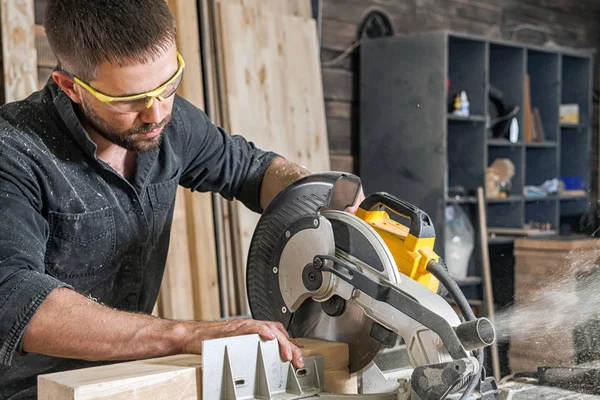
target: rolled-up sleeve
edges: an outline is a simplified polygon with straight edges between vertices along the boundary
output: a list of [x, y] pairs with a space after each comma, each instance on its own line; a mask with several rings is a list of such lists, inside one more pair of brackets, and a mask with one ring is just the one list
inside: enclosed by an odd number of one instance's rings
[[216, 191], [229, 200], [236, 199], [240, 201], [251, 210], [259, 213], [263, 211], [260, 205], [260, 189], [264, 175], [271, 162], [277, 155], [273, 152], [262, 150], [242, 136], [232, 135], [211, 122], [205, 114], [184, 100], [178, 98], [176, 103], [177, 111], [176, 117], [180, 120], [174, 122], [182, 128], [184, 141], [184, 166], [180, 182], [182, 186], [199, 191]]
[[44, 258], [48, 229], [47, 223], [40, 212], [41, 204], [40, 193], [32, 174], [24, 161], [20, 160], [18, 154], [0, 143], [0, 365], [10, 366], [14, 353], [18, 351], [20, 342], [33, 315], [51, 292], [58, 287], [69, 287], [68, 285], [44, 273]]

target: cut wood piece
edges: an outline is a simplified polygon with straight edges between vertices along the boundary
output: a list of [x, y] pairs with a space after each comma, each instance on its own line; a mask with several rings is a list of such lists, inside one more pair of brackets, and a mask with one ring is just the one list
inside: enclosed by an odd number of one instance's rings
[[35, 41], [34, 0], [0, 0], [2, 47], [2, 58], [4, 78], [4, 102], [10, 102], [23, 99], [36, 91], [38, 86], [37, 55]]
[[[41, 375], [38, 378], [38, 400], [89, 400], [110, 399], [114, 400], [169, 399], [201, 399], [202, 387], [202, 356], [186, 354], [152, 359], [119, 363], [96, 367]], [[304, 344], [303, 353], [304, 357], [319, 354], [324, 355], [324, 384], [326, 390], [336, 389], [339, 394], [356, 393], [356, 381], [348, 374], [348, 348], [346, 344], [326, 341], [300, 339]]]
[[43, 375], [38, 376], [38, 400], [81, 400], [85, 399], [104, 400], [146, 399], [150, 398], [157, 399], [175, 398], [180, 399], [201, 399], [201, 367], [202, 357], [198, 355], [180, 355], [175, 356], [122, 363]]
[[[218, 30], [220, 29], [219, 50], [225, 75], [224, 84], [221, 88], [223, 97], [223, 125], [230, 133], [242, 135], [262, 148], [274, 151], [314, 172], [328, 171], [330, 168], [321, 74], [315, 20], [278, 14], [226, 2], [218, 3]], [[241, 246], [235, 249], [236, 259], [246, 261], [251, 238], [259, 218], [258, 214], [252, 213], [236, 202], [238, 208], [240, 240]], [[253, 105], [251, 111], [247, 104]], [[246, 275], [243, 268], [241, 274]]]

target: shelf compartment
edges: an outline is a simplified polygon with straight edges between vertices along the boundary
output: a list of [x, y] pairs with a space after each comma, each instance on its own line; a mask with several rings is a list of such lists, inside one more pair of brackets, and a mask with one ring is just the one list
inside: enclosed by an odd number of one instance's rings
[[523, 177], [524, 173], [523, 169], [524, 157], [522, 147], [488, 147], [488, 166], [491, 166], [495, 160], [505, 158], [510, 160], [514, 164], [515, 172], [511, 182], [511, 195], [522, 195], [524, 182], [523, 181]]
[[572, 130], [562, 130], [561, 137], [560, 160], [560, 177], [579, 177], [584, 181], [585, 187], [576, 189], [589, 189], [589, 173], [590, 159], [589, 150], [591, 146], [590, 140], [588, 135], [583, 133]]
[[590, 115], [590, 95], [589, 88], [591, 85], [591, 63], [589, 58], [572, 56], [568, 55], [563, 55], [562, 60], [562, 74], [561, 97], [561, 104], [577, 104], [579, 107], [579, 118], [580, 122], [589, 120]]
[[449, 86], [448, 101], [452, 102], [455, 95], [459, 94], [464, 90], [467, 94], [470, 105], [470, 113], [474, 115], [485, 115], [486, 93], [486, 46], [485, 42], [454, 36], [448, 36], [448, 68]]
[[560, 84], [560, 59], [559, 54], [529, 49], [527, 52], [527, 71], [529, 75], [530, 82], [531, 108], [539, 108], [545, 137], [548, 141], [556, 141], [558, 136], [559, 116], [559, 106], [561, 101]]
[[571, 216], [578, 217], [582, 214], [586, 212], [590, 206], [590, 200], [586, 197], [561, 198], [560, 201], [560, 213], [561, 217], [566, 217]]
[[546, 181], [552, 179], [557, 178], [558, 170], [558, 161], [557, 150], [555, 147], [551, 148], [535, 147], [527, 147], [525, 155], [525, 185], [530, 186], [528, 185], [536, 186], [540, 185]]
[[[480, 124], [452, 124], [448, 123], [448, 130], [447, 148], [448, 162], [448, 187], [459, 186], [465, 187], [466, 195], [472, 196], [476, 193], [477, 187], [484, 186], [484, 172], [482, 155], [485, 147], [484, 127]], [[470, 149], [466, 153], [465, 149]]]
[[[502, 99], [506, 106], [519, 106], [520, 109], [516, 117], [520, 127], [524, 126], [523, 111], [524, 82], [525, 70], [526, 66], [525, 61], [525, 50], [521, 47], [508, 46], [495, 43], [491, 43], [489, 49], [489, 87], [490, 94], [493, 94], [495, 89], [499, 90], [502, 94]], [[488, 106], [491, 120], [496, 117], [492, 112], [495, 109], [490, 98], [490, 102]], [[519, 134], [519, 141], [523, 140], [522, 130]], [[489, 132], [489, 137], [493, 137], [492, 132]]]
[[514, 202], [488, 202], [487, 207], [487, 219], [489, 228], [519, 228], [523, 226], [523, 201], [516, 201]]
[[525, 223], [531, 222], [544, 224], [545, 223], [550, 223], [552, 229], [557, 229], [558, 219], [558, 201], [554, 198], [540, 198], [539, 201], [533, 202], [527, 202], [525, 205]]

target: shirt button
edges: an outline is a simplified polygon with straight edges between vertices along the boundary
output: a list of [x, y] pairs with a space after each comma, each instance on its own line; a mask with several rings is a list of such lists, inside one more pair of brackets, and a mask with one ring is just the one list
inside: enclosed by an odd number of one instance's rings
[[134, 303], [132, 302], [136, 302], [137, 298], [137, 295], [135, 294], [129, 294], [127, 298], [129, 302]]

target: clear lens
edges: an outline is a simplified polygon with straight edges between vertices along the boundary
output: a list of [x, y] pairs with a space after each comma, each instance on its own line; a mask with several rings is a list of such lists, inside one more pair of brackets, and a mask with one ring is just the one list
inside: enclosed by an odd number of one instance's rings
[[[141, 112], [149, 108], [146, 106], [149, 98], [147, 97], [136, 100], [126, 101], [113, 101], [105, 104], [111, 109], [116, 112], [123, 113]], [[166, 87], [165, 89], [160, 95], [164, 100], [175, 94], [181, 82], [183, 77], [183, 73], [181, 73], [178, 78]], [[160, 100], [154, 99], [155, 102]]]

